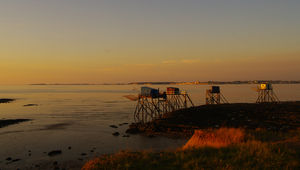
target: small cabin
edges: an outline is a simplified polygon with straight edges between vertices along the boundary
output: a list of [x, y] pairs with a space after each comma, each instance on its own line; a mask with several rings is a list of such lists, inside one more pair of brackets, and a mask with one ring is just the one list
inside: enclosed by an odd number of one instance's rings
[[180, 91], [179, 88], [171, 87], [167, 87], [167, 94], [172, 95], [180, 95]]
[[272, 90], [272, 84], [270, 83], [264, 83], [260, 85], [260, 90]]
[[211, 86], [211, 90], [210, 88], [211, 93], [220, 93], [220, 87], [218, 86]]
[[148, 97], [156, 98], [159, 97], [159, 90], [157, 89], [152, 88], [148, 87], [141, 87], [141, 96]]

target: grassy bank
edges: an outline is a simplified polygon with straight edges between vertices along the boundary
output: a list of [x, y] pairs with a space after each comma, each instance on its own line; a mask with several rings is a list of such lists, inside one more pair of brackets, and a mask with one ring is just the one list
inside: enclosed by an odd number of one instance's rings
[[300, 168], [300, 134], [299, 130], [295, 130], [288, 132], [272, 132], [265, 130], [260, 129], [256, 130], [245, 132], [244, 140], [224, 147], [199, 147], [184, 149], [181, 148], [175, 151], [155, 152], [135, 152], [125, 151], [110, 155], [104, 155], [88, 162], [86, 164], [82, 169], [87, 170], [114, 169], [242, 169], [296, 169]]
[[155, 120], [146, 124], [132, 124], [127, 132], [155, 135], [164, 135], [190, 138], [186, 145], [174, 151], [154, 152], [135, 152], [125, 151], [111, 155], [103, 155], [86, 163], [82, 170], [119, 169], [300, 169], [300, 102], [283, 102], [279, 104], [252, 104], [242, 103], [238, 104], [208, 105], [200, 106], [176, 111], [165, 115], [160, 119]]

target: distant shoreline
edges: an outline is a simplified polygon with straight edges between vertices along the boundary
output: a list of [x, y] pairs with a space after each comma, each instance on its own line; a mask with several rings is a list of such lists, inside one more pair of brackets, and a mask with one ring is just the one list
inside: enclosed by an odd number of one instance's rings
[[105, 83], [99, 84], [79, 83], [46, 83], [28, 84], [31, 85], [41, 86], [46, 85], [82, 85], [86, 86], [91, 85], [211, 85], [234, 84], [258, 84], [262, 83], [269, 82], [273, 84], [300, 84], [300, 80], [282, 81], [284, 80], [251, 80], [247, 81], [208, 81], [202, 82], [198, 81], [190, 82], [140, 82], [120, 83]]

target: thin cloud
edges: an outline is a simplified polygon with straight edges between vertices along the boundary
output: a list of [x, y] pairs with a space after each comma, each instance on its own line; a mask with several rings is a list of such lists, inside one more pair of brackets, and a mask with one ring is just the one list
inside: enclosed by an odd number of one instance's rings
[[179, 62], [176, 60], [165, 60], [167, 61], [163, 61], [162, 64], [175, 64]]
[[201, 61], [198, 59], [184, 59], [182, 60], [166, 60], [161, 63], [164, 64], [183, 64], [181, 63], [185, 64], [189, 64], [198, 63]]
[[201, 61], [198, 59], [185, 59], [180, 61], [182, 62], [180, 63], [189, 64], [199, 63]]

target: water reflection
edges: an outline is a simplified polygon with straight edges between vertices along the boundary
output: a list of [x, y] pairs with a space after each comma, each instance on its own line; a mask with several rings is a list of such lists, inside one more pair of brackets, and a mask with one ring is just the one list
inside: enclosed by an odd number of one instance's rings
[[[86, 159], [104, 153], [112, 153], [124, 149], [136, 150], [147, 149], [158, 150], [182, 146], [187, 140], [176, 139], [168, 139], [161, 137], [152, 138], [136, 135], [124, 138], [125, 132], [129, 123], [133, 121], [133, 113], [136, 103], [126, 99], [122, 96], [131, 94], [135, 96], [140, 86], [102, 86], [0, 86], [0, 90], [1, 98], [13, 98], [17, 99], [15, 102], [7, 104], [0, 104], [0, 119], [6, 119], [25, 118], [34, 120], [16, 125], [0, 128], [0, 167], [10, 167], [31, 164], [37, 161], [50, 160], [55, 158], [50, 158], [44, 153], [57, 149], [63, 150], [63, 154], [57, 157], [61, 160], [79, 160], [81, 153], [89, 153], [83, 158]], [[221, 85], [222, 92], [229, 102], [256, 102], [257, 93], [250, 89], [256, 85]], [[280, 100], [300, 100], [300, 85], [274, 85], [274, 90]], [[196, 86], [181, 85], [177, 87], [187, 91], [196, 105], [204, 104], [205, 100], [205, 90], [209, 87], [204, 85]], [[6, 165], [5, 159], [8, 157], [20, 158], [22, 160], [10, 165]], [[31, 107], [23, 107], [27, 104], [36, 104], [39, 106]], [[121, 134], [118, 138], [111, 134], [117, 131]], [[167, 86], [152, 86], [155, 88], [166, 89]], [[98, 148], [95, 152], [91, 153], [87, 152], [93, 148]], [[111, 128], [110, 125], [117, 125], [119, 128]], [[31, 156], [27, 155], [28, 149], [32, 152]], [[66, 149], [71, 146], [72, 150]]]

